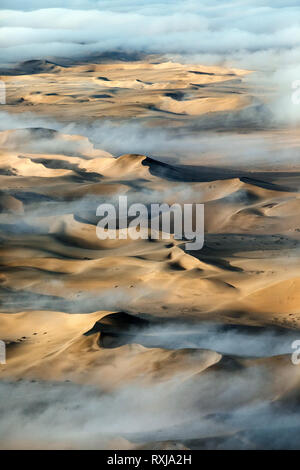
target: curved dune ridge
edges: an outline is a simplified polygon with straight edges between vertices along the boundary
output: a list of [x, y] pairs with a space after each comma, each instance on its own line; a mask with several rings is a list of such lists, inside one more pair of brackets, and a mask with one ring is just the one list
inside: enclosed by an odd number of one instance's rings
[[[0, 132], [0, 339], [6, 342], [7, 364], [0, 364], [0, 389], [11, 399], [0, 407], [4, 425], [0, 429], [0, 448], [124, 448], [129, 449], [298, 448], [300, 369], [291, 363], [292, 343], [297, 340], [300, 325], [299, 270], [300, 230], [299, 172], [296, 167], [275, 171], [243, 166], [213, 166], [209, 155], [192, 165], [152, 155], [129, 153], [113, 155], [85, 136], [63, 133], [42, 125]], [[4, 78], [7, 84], [7, 103], [2, 109], [15, 115], [28, 111], [66, 121], [78, 122], [81, 114], [87, 120], [97, 118], [125, 119], [133, 116], [147, 127], [171, 126], [196, 126], [196, 120], [234, 116], [255, 105], [256, 101], [242, 84], [247, 71], [172, 63], [152, 63], [148, 60], [125, 63], [64, 65], [48, 61], [29, 61], [10, 71]], [[99, 218], [95, 212], [100, 203], [112, 203], [117, 207], [119, 196], [127, 196], [129, 203], [205, 204], [205, 243], [201, 250], [189, 251], [187, 239], [177, 240], [172, 233], [141, 239], [98, 239], [96, 229]], [[71, 119], [75, 104], [81, 103]], [[117, 224], [117, 236], [123, 228]]]
[[[32, 294], [36, 302], [47, 305], [53, 295], [56, 305], [64, 305], [63, 310], [82, 311], [80, 304], [86, 302], [87, 311], [96, 311], [103, 295], [108, 303], [113, 303], [105, 293], [110, 288], [130, 302], [130, 308], [148, 311], [147, 301], [153, 288], [167, 305], [153, 306], [163, 315], [167, 315], [169, 305], [180, 314], [184, 303], [187, 314], [192, 316], [199, 310], [205, 315], [224, 315], [224, 305], [235, 303], [235, 310], [257, 307], [259, 298], [266, 299], [270, 306], [266, 308], [261, 303], [258, 320], [253, 311], [254, 322], [264, 323], [263, 315], [273, 310], [265, 293], [273, 288], [278, 291], [280, 285], [291, 286], [291, 300], [283, 302], [283, 312], [293, 315], [288, 320], [297, 323], [297, 267], [284, 270], [280, 264], [284, 249], [291, 254], [297, 250], [299, 233], [295, 227], [298, 195], [292, 190], [279, 184], [280, 174], [276, 173], [215, 170], [209, 167], [172, 166], [142, 155], [126, 155], [115, 158], [99, 151], [96, 159], [94, 149], [86, 142], [87, 151], [79, 156], [76, 146], [72, 151], [76, 156], [63, 154], [41, 155], [39, 151], [39, 141], [43, 147], [45, 138], [58, 148], [70, 140], [82, 148], [82, 139], [62, 135], [57, 132], [33, 130], [14, 131], [16, 147], [20, 136], [25, 136], [25, 147], [30, 134], [34, 135], [35, 150], [19, 152], [16, 148], [6, 153], [5, 146], [12, 136], [12, 131], [2, 133], [2, 194], [3, 258], [9, 269], [3, 275], [2, 287], [12, 300], [19, 293], [29, 299]], [[170, 241], [132, 240], [101, 240], [97, 237], [95, 227], [98, 220], [95, 213], [99, 203], [106, 201], [115, 203], [119, 194], [127, 195], [130, 202], [205, 203], [206, 242], [203, 251], [195, 253], [184, 251], [184, 244], [172, 237]], [[255, 259], [248, 270], [245, 260], [255, 249], [256, 253], [272, 250], [273, 263], [262, 254], [254, 269]], [[20, 246], [31, 255], [17, 259], [11, 255]], [[272, 215], [275, 208], [283, 205], [285, 210]], [[212, 180], [213, 175], [219, 171], [220, 180]], [[171, 287], [180, 285], [182, 289], [172, 288], [172, 294], [167, 294]], [[255, 268], [260, 273], [251, 280]], [[280, 318], [267, 320], [281, 323]], [[145, 280], [149, 286], [149, 293], [145, 287]], [[138, 304], [145, 301], [142, 309]]]

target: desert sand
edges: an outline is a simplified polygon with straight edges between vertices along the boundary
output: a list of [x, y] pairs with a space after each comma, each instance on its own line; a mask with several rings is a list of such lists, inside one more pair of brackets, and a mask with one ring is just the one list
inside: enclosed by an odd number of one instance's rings
[[[112, 449], [299, 448], [299, 411], [300, 368], [291, 363], [292, 342], [300, 336], [300, 225], [299, 164], [247, 165], [240, 160], [222, 166], [217, 155], [203, 153], [200, 164], [194, 154], [172, 159], [172, 155], [114, 154], [84, 136], [43, 127], [24, 127], [0, 132], [0, 178], [1, 274], [0, 339], [6, 342], [6, 364], [0, 364], [1, 393], [12, 398], [0, 405], [6, 426], [0, 437], [0, 448], [107, 448]], [[148, 128], [186, 129], [192, 136], [200, 122], [209, 122], [211, 129], [226, 121], [231, 132], [245, 131], [244, 113], [257, 107], [257, 98], [243, 81], [252, 71], [159, 61], [158, 57], [148, 57], [132, 62], [58, 64], [54, 61], [29, 61], [1, 75], [7, 89], [7, 102], [0, 109], [17, 119], [26, 113], [58, 122], [91, 123], [96, 119], [109, 119], [117, 125], [131, 118]], [[203, 203], [205, 207], [205, 244], [200, 251], [187, 251], [184, 240], [171, 239], [101, 240], [96, 236], [96, 208], [102, 202], [114, 202], [119, 195], [126, 195], [130, 202]], [[257, 130], [255, 125], [247, 128], [247, 139], [263, 138], [272, 143], [275, 152], [288, 145], [299, 151], [299, 132], [282, 128]]]

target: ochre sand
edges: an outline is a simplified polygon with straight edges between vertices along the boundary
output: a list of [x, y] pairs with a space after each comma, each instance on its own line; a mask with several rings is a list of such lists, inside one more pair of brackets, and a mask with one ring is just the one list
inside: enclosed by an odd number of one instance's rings
[[[109, 118], [127, 119], [131, 117], [152, 118], [154, 122], [169, 113], [170, 119], [180, 116], [185, 120], [190, 116], [242, 108], [251, 102], [251, 98], [243, 89], [238, 93], [228, 93], [228, 85], [239, 91], [241, 87], [240, 79], [249, 73], [248, 71], [218, 67], [186, 65], [171, 62], [155, 63], [140, 61], [130, 63], [90, 64], [67, 66], [58, 66], [46, 61], [28, 61], [15, 73], [12, 69], [11, 75], [2, 77], [6, 85], [6, 104], [1, 109], [16, 113], [25, 111], [54, 116], [69, 121], [79, 121], [88, 116], [91, 120]], [[206, 86], [210, 86], [210, 92], [208, 97]]]
[[[86, 138], [44, 129], [7, 130], [0, 134], [1, 290], [0, 338], [7, 343], [7, 363], [0, 366], [0, 378], [5, 381], [26, 380], [91, 385], [106, 393], [134, 384], [140, 391], [177, 380], [178, 398], [189, 384], [197, 388], [199, 379], [211, 373], [234, 380], [237, 368], [242, 374], [255, 370], [264, 377], [261, 387], [249, 396], [240, 397], [241, 403], [248, 405], [258, 401], [281, 402], [299, 394], [300, 369], [292, 364], [290, 354], [262, 358], [227, 356], [219, 351], [189, 348], [146, 347], [133, 341], [114, 347], [103, 347], [100, 331], [85, 335], [100, 320], [123, 311], [134, 317], [150, 321], [183, 320], [199, 326], [203, 322], [264, 328], [279, 327], [296, 331], [300, 326], [300, 201], [295, 182], [299, 181], [299, 173], [295, 167], [279, 171], [246, 170], [218, 173], [212, 179], [213, 169], [185, 165], [163, 164], [145, 155], [128, 154], [117, 157], [95, 147]], [[245, 71], [167, 63], [155, 64], [138, 62], [127, 64], [89, 64], [65, 68], [42, 63], [23, 75], [7, 75], [8, 103], [4, 108], [14, 113], [29, 111], [66, 120], [80, 120], [76, 107], [90, 119], [97, 117], [127, 118], [137, 114], [151, 125], [159, 125], [162, 112], [167, 112], [166, 122], [179, 119], [176, 124], [205, 114], [239, 110], [252, 103], [249, 93], [236, 94], [236, 83], [225, 94], [197, 86], [227, 81], [247, 75]], [[96, 208], [99, 203], [114, 200], [119, 195], [126, 195], [131, 202], [205, 203], [205, 247], [199, 251], [187, 251], [184, 241], [176, 240], [170, 234], [170, 240], [99, 240], [96, 235]], [[129, 438], [121, 428], [118, 434], [91, 447], [128, 448], [175, 448], [188, 446], [187, 440], [198, 439], [198, 446], [203, 446], [204, 434], [187, 439], [174, 437], [172, 442], [159, 437]], [[2, 447], [89, 447], [88, 442], [56, 441], [50, 443], [31, 441], [28, 435], [26, 440], [9, 438], [3, 441]], [[202, 403], [202, 411], [218, 412], [223, 407], [211, 394]], [[189, 99], [181, 100], [181, 90], [189, 90]], [[226, 409], [235, 409], [237, 403], [233, 401]], [[289, 139], [289, 133], [279, 131], [283, 137]], [[179, 417], [176, 426], [185, 421]]]

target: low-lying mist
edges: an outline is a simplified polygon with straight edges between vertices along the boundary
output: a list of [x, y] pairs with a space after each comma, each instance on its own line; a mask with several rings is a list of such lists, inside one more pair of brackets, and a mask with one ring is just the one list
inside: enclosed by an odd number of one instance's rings
[[[263, 134], [259, 132], [245, 133], [224, 133], [211, 130], [202, 132], [191, 129], [174, 130], [166, 128], [149, 127], [138, 122], [124, 123], [97, 120], [89, 124], [72, 122], [68, 124], [60, 122], [52, 118], [38, 116], [32, 113], [22, 113], [22, 115], [15, 115], [0, 111], [1, 124], [0, 130], [32, 128], [46, 128], [53, 129], [65, 134], [81, 135], [86, 137], [98, 148], [111, 153], [116, 156], [123, 154], [132, 153], [151, 156], [164, 160], [183, 163], [188, 163], [251, 169], [280, 169], [288, 167], [298, 167], [299, 142], [293, 142], [292, 146], [288, 141], [288, 135], [279, 132]], [[57, 152], [66, 153], [66, 142], [53, 141], [49, 144], [49, 139], [38, 138], [34, 140], [28, 150], [44, 153], [48, 145], [50, 153]], [[91, 149], [87, 141], [79, 144], [77, 148], [73, 143], [74, 151], [69, 147], [69, 155], [77, 155], [82, 151]]]
[[131, 343], [136, 343], [144, 345], [146, 347], [157, 347], [169, 349], [208, 349], [226, 355], [234, 355], [244, 357], [267, 357], [285, 354], [290, 354], [293, 352], [292, 343], [299, 338], [299, 332], [282, 328], [268, 328], [248, 326], [224, 324], [218, 324], [203, 322], [196, 324], [189, 324], [181, 322], [172, 323], [168, 322], [167, 324], [153, 325], [142, 328], [131, 328], [126, 331], [118, 331], [117, 327], [110, 330], [116, 345]]
[[[137, 383], [125, 386], [121, 389], [108, 394], [92, 388], [68, 383], [46, 383], [34, 381], [0, 382], [0, 411], [1, 415], [0, 430], [1, 448], [60, 448], [103, 449], [134, 448], [149, 442], [159, 446], [162, 442], [167, 441], [183, 443], [191, 448], [240, 449], [278, 449], [282, 448], [299, 449], [299, 412], [291, 406], [271, 404], [270, 400], [275, 392], [270, 389], [270, 372], [258, 366], [236, 372], [217, 371], [201, 374], [182, 383], [180, 375], [160, 384], [143, 386]], [[287, 379], [283, 373], [282, 382]]]

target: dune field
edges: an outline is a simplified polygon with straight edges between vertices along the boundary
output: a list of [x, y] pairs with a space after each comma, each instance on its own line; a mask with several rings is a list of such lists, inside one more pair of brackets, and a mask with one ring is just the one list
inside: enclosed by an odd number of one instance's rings
[[[6, 100], [0, 107], [0, 339], [5, 343], [6, 359], [0, 366], [0, 449], [300, 449], [300, 366], [293, 363], [294, 342], [300, 339], [300, 148], [299, 125], [279, 123], [272, 107], [275, 86], [255, 85], [258, 66], [214, 65], [142, 52], [138, 54], [87, 54], [84, 58], [41, 55], [1, 67], [1, 82], [5, 84]], [[188, 240], [175, 238], [174, 232], [141, 238], [101, 239], [97, 236], [97, 207], [104, 203], [117, 204], [119, 196], [126, 196], [130, 204], [204, 204], [204, 248], [190, 251]]]

